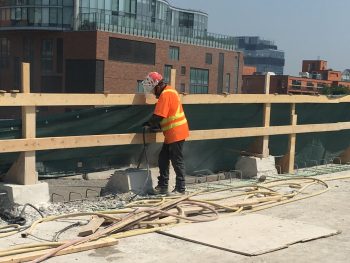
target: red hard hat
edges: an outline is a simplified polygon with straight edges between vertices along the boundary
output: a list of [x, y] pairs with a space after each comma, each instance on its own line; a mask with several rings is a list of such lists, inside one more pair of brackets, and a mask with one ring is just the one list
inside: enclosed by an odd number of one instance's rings
[[156, 72], [150, 72], [142, 83], [144, 88], [144, 92], [146, 93], [150, 93], [159, 83], [162, 79], [163, 81], [163, 77], [160, 73]]

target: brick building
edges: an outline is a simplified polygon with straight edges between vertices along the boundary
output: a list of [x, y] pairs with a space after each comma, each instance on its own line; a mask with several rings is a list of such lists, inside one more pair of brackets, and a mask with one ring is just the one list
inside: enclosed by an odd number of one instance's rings
[[241, 52], [234, 51], [236, 47], [231, 37], [208, 33], [207, 28], [208, 15], [200, 11], [186, 10], [174, 7], [164, 0], [120, 0], [114, 1], [100, 0], [87, 1], [83, 0], [51, 1], [0, 1], [0, 90], [20, 89], [20, 62], [31, 62], [31, 92], [70, 93], [123, 93], [128, 94], [142, 92], [141, 82], [149, 71], [160, 71], [169, 82], [171, 69], [177, 69], [177, 77], [176, 90], [188, 93], [240, 93], [243, 67], [243, 56]]
[[[278, 75], [271, 76], [270, 81], [270, 93], [287, 94], [319, 94], [323, 88], [328, 87], [344, 86], [350, 89], [350, 82], [342, 81], [342, 72], [333, 70], [327, 68], [327, 61], [319, 60], [304, 60], [302, 66], [302, 72], [300, 72], [300, 76]], [[250, 75], [243, 75], [242, 93], [255, 94], [260, 94], [264, 93], [265, 81], [265, 75], [256, 75], [252, 74]]]

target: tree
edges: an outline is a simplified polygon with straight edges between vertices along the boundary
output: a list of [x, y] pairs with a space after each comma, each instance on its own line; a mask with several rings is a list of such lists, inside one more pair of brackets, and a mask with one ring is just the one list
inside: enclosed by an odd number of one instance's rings
[[330, 86], [325, 87], [321, 90], [321, 94], [326, 95], [350, 95], [350, 89], [347, 87], [340, 85], [339, 86], [329, 87]]

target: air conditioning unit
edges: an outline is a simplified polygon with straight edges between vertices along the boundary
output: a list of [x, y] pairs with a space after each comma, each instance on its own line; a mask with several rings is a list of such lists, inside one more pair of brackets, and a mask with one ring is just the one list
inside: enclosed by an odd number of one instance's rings
[[310, 78], [310, 73], [306, 72], [299, 72], [299, 76], [303, 78]]

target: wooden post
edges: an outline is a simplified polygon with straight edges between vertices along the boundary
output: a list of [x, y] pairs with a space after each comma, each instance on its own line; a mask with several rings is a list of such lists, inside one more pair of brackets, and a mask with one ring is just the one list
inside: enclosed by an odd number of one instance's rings
[[176, 89], [176, 69], [171, 69], [171, 72], [170, 85], [171, 86], [175, 89]]
[[[288, 148], [288, 161], [287, 172], [290, 173], [294, 173], [295, 152], [296, 136], [296, 134], [294, 133], [289, 135]], [[291, 104], [291, 111], [290, 116], [291, 114], [291, 125], [295, 126], [296, 124], [297, 126], [297, 115], [295, 109], [295, 103]]]
[[[22, 152], [16, 161], [12, 166], [5, 177], [5, 182], [18, 184], [23, 185], [29, 185], [36, 184], [38, 180], [36, 172], [36, 160], [35, 151], [31, 151], [27, 152]], [[22, 137], [27, 139], [36, 137], [36, 110], [35, 106], [26, 106], [22, 108]], [[26, 94], [30, 93], [30, 63], [22, 63], [21, 67], [22, 79], [22, 93]]]
[[[271, 103], [266, 103], [264, 104], [263, 115], [263, 127], [268, 128], [266, 127], [270, 127], [271, 109]], [[261, 152], [263, 157], [268, 157], [269, 155], [269, 136], [263, 136], [262, 149], [262, 151]], [[269, 94], [270, 90], [270, 78], [271, 74], [270, 73], [266, 73], [265, 78], [265, 90], [264, 88], [265, 94]]]

